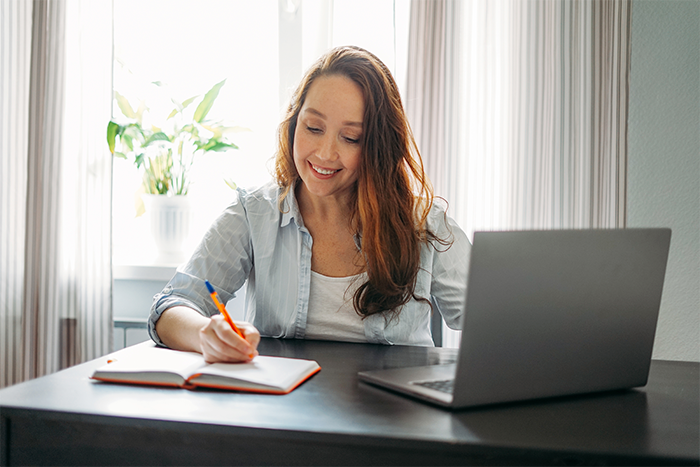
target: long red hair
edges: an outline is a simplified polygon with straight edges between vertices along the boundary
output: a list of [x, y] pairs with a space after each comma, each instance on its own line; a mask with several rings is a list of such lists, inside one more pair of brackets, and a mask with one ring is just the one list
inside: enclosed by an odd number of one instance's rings
[[445, 243], [428, 230], [426, 220], [433, 203], [433, 189], [424, 171], [423, 163], [408, 123], [397, 86], [389, 70], [376, 56], [361, 48], [346, 46], [333, 49], [318, 60], [308, 71], [293, 95], [285, 118], [278, 129], [278, 150], [275, 163], [275, 179], [283, 190], [279, 205], [300, 179], [294, 163], [292, 149], [298, 116], [312, 83], [321, 76], [340, 75], [353, 80], [363, 92], [365, 103], [362, 139], [362, 160], [358, 175], [357, 188], [351, 209], [353, 213], [352, 225], [360, 241], [369, 280], [358, 288], [353, 299], [356, 311], [363, 317], [388, 311], [394, 317], [411, 298], [428, 301], [426, 297], [416, 297], [414, 292], [416, 279], [420, 266], [420, 250], [423, 243], [433, 240]]

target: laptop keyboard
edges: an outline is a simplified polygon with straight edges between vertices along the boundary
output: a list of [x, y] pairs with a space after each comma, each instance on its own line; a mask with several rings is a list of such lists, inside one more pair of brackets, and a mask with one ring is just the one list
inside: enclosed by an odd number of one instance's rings
[[447, 393], [453, 393], [454, 379], [448, 379], [446, 380], [437, 380], [429, 381], [413, 382], [413, 384], [420, 386]]

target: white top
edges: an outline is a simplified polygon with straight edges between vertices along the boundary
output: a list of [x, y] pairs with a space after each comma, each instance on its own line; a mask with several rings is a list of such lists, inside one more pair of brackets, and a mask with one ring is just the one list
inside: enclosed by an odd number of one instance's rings
[[309, 299], [306, 327], [306, 339], [333, 340], [356, 342], [367, 342], [364, 330], [364, 324], [353, 305], [353, 297], [355, 292], [360, 285], [367, 281], [367, 273], [344, 277], [330, 277], [311, 271]]

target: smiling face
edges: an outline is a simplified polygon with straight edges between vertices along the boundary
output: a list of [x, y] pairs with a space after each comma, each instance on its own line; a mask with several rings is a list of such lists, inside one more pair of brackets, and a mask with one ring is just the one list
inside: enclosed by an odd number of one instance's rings
[[355, 188], [362, 152], [362, 126], [364, 111], [364, 99], [361, 89], [349, 78], [339, 75], [331, 75], [317, 78], [310, 87], [303, 105], [299, 113], [294, 135], [293, 152], [295, 166], [303, 182], [301, 189], [313, 198], [333, 198], [339, 201], [345, 201]]

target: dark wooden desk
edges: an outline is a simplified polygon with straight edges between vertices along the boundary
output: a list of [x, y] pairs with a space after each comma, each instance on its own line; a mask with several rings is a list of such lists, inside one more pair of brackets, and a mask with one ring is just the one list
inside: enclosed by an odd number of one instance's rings
[[[699, 464], [699, 364], [653, 361], [649, 385], [636, 390], [450, 412], [369, 386], [356, 380], [357, 371], [455, 360], [455, 350], [447, 349], [264, 339], [260, 347], [262, 354], [316, 359], [324, 369], [289, 395], [281, 396], [257, 395], [208, 390], [195, 391], [98, 383], [88, 379], [94, 368], [106, 362], [106, 357], [0, 391], [1, 460], [3, 465], [311, 465], [315, 464], [378, 465], [501, 464], [512, 465]], [[134, 352], [135, 346], [113, 354]]]

